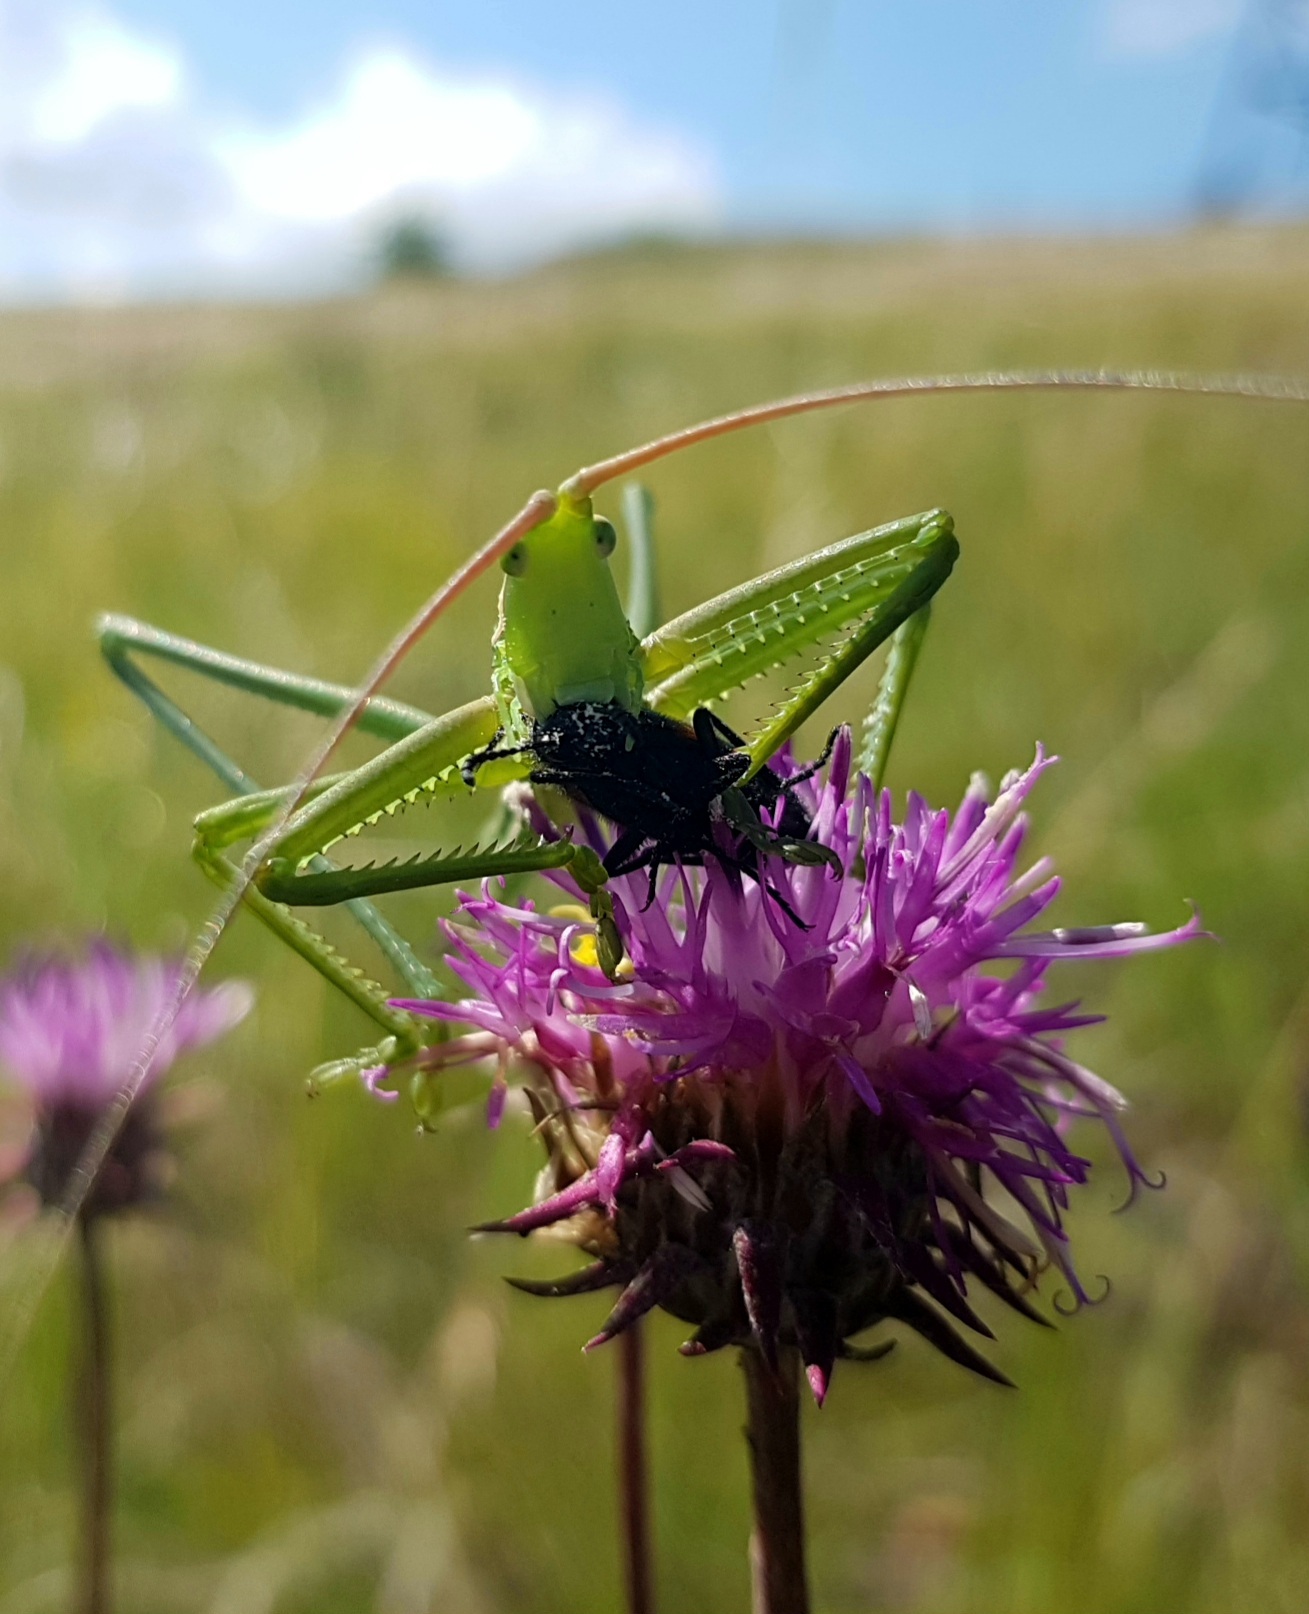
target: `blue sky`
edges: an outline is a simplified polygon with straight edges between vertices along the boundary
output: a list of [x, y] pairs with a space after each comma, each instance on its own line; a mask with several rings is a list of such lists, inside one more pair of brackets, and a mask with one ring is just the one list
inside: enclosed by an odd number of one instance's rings
[[[1137, 227], [1180, 221], [1193, 209], [1199, 163], [1244, 0], [724, 0], [637, 6], [592, 0], [222, 0], [0, 0], [0, 295], [134, 292], [209, 284], [293, 286], [348, 278], [381, 222], [409, 210], [439, 216], [466, 264], [497, 269], [630, 229], [895, 231]], [[1292, 150], [1286, 136], [1269, 147], [1285, 173]]]
[[650, 120], [684, 130], [716, 154], [732, 214], [781, 222], [805, 215], [859, 229], [891, 222], [1137, 221], [1184, 208], [1238, 5], [1220, 0], [817, 0], [662, 0], [657, 6], [575, 0], [434, 0], [273, 0], [124, 0], [122, 15], [183, 40], [216, 93], [278, 118], [331, 91], [342, 62], [364, 41], [406, 43], [445, 65], [473, 70], [507, 66], [559, 85], [607, 91]]

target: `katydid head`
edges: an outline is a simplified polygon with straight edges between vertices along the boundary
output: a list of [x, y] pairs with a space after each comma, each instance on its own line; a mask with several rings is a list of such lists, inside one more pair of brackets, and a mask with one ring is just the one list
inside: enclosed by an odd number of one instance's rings
[[500, 621], [495, 643], [496, 683], [503, 702], [514, 699], [528, 718], [545, 719], [559, 706], [588, 702], [616, 702], [632, 712], [641, 705], [642, 681], [637, 642], [621, 606], [609, 563], [616, 541], [615, 529], [606, 519], [594, 515], [589, 497], [561, 497], [547, 520], [519, 536], [500, 561], [505, 577], [501, 592]]

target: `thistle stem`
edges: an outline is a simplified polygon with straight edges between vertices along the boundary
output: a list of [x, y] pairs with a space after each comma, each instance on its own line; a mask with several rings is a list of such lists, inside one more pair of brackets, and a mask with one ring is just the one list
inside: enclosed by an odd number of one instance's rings
[[808, 1614], [809, 1604], [806, 1570], [799, 1412], [800, 1404], [800, 1361], [796, 1349], [783, 1349], [775, 1373], [757, 1349], [746, 1347], [740, 1354], [746, 1382], [748, 1417], [746, 1433], [750, 1454], [755, 1524], [750, 1547], [754, 1614]]
[[638, 1320], [618, 1335], [618, 1426], [617, 1435], [626, 1605], [629, 1614], [653, 1614], [654, 1607], [645, 1411], [645, 1347], [643, 1322]]
[[84, 1212], [77, 1217], [82, 1259], [82, 1296], [83, 1328], [75, 1400], [82, 1468], [82, 1523], [80, 1575], [76, 1607], [80, 1614], [109, 1614], [110, 1518], [111, 1496], [111, 1407], [109, 1322], [103, 1255], [97, 1218]]

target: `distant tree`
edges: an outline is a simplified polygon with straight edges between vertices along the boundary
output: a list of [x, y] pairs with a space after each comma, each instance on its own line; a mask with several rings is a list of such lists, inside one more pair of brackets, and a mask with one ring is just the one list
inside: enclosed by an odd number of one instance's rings
[[383, 231], [378, 242], [377, 255], [381, 276], [384, 280], [425, 279], [438, 278], [450, 274], [450, 262], [447, 244], [440, 230], [430, 221], [419, 216], [409, 216], [393, 221]]

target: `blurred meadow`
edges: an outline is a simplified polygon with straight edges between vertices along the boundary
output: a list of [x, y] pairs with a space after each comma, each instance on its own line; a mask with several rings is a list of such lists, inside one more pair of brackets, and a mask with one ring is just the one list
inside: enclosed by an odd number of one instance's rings
[[[1064, 759], [1038, 792], [1032, 847], [1060, 864], [1064, 922], [1180, 922], [1191, 898], [1221, 941], [1057, 981], [1110, 1019], [1081, 1035], [1077, 1055], [1131, 1094], [1133, 1144], [1169, 1184], [1117, 1217], [1126, 1184], [1112, 1161], [1079, 1197], [1072, 1227], [1084, 1274], [1113, 1277], [1106, 1302], [1044, 1331], [1004, 1314], [994, 1355], [1019, 1390], [978, 1383], [909, 1336], [884, 1364], [841, 1369], [823, 1414], [805, 1413], [816, 1607], [966, 1614], [1289, 1612], [1309, 1601], [1309, 700], [1309, 412], [1288, 406], [1177, 397], [1038, 395], [900, 400], [799, 421], [689, 452], [652, 474], [668, 614], [812, 547], [935, 504], [954, 512], [964, 555], [939, 604], [889, 779], [953, 806], [976, 768], [998, 777], [1043, 742]], [[104, 927], [145, 947], [182, 948], [213, 896], [188, 859], [190, 816], [222, 794], [107, 674], [90, 635], [95, 612], [121, 610], [249, 657], [350, 682], [427, 592], [541, 484], [653, 434], [735, 406], [860, 377], [1001, 366], [1158, 366], [1309, 373], [1309, 229], [1207, 230], [1132, 240], [628, 247], [497, 282], [408, 284], [322, 305], [90, 308], [0, 313], [0, 950]], [[604, 1313], [605, 1297], [546, 1303], [507, 1290], [501, 1274], [562, 1271], [566, 1252], [464, 1232], [525, 1202], [538, 1159], [520, 1119], [489, 1136], [477, 1106], [425, 1138], [406, 1111], [348, 1089], [306, 1099], [308, 1069], [371, 1038], [368, 1027], [246, 916], [237, 919], [213, 966], [259, 983], [258, 1011], [231, 1039], [180, 1072], [176, 1195], [167, 1208], [112, 1228], [121, 1364], [120, 1604], [125, 1614], [605, 1613], [617, 1606], [610, 1359], [578, 1350]], [[659, 1315], [650, 1330], [659, 1593], [669, 1612], [745, 1610], [748, 1515], [739, 1374], [730, 1354], [684, 1362], [678, 1325]], [[45, 1297], [4, 1390], [0, 1430], [0, 1614], [66, 1607], [73, 1499], [64, 1388], [70, 1294], [62, 1271]], [[391, 692], [438, 712], [486, 690], [495, 585], [485, 580], [416, 652]], [[265, 784], [291, 776], [316, 724], [178, 675], [163, 680]], [[403, 850], [468, 828], [439, 804], [396, 821]], [[392, 903], [409, 935], [431, 942], [440, 900], [428, 894]], [[871, 668], [830, 715], [856, 718], [871, 689]]]

